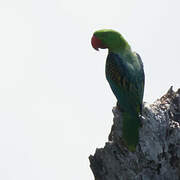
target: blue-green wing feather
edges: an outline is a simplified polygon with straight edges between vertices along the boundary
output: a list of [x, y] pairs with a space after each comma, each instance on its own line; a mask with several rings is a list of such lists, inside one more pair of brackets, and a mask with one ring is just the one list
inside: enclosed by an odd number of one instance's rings
[[136, 58], [134, 60], [134, 65], [133, 63], [129, 64], [127, 63], [127, 59], [123, 59], [119, 54], [114, 54], [116, 53], [109, 52], [106, 63], [106, 77], [114, 94], [116, 97], [119, 105], [122, 112], [123, 120], [123, 136], [128, 146], [131, 150], [134, 150], [138, 142], [138, 131], [140, 126], [139, 115], [141, 113], [142, 107], [142, 102], [144, 90], [144, 74], [143, 65], [139, 55], [132, 54], [132, 58]]
[[132, 111], [137, 105], [141, 110], [143, 96], [144, 90], [144, 74], [143, 65], [139, 55], [137, 55], [138, 62], [141, 68], [136, 69], [136, 67], [129, 68], [126, 62], [126, 60], [124, 60], [117, 54], [109, 52], [106, 63], [106, 77], [110, 85], [112, 90], [120, 104], [120, 106], [122, 105], [125, 109], [128, 108], [132, 108]]

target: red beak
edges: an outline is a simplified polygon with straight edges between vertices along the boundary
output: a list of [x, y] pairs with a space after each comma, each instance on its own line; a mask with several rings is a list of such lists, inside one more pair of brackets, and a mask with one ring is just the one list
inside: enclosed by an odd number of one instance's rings
[[102, 41], [94, 35], [93, 36], [91, 40], [91, 43], [94, 49], [98, 51], [100, 47], [102, 49], [108, 48], [107, 47], [103, 45]]
[[93, 35], [92, 40], [91, 38], [91, 43], [94, 49], [98, 51], [100, 50], [98, 49], [100, 44], [101, 44], [101, 41]]

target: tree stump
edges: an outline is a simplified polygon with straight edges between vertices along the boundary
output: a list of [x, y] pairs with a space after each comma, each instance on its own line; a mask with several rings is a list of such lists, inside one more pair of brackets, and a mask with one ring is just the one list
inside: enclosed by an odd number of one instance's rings
[[166, 94], [152, 104], [144, 103], [143, 108], [142, 116], [140, 117], [142, 126], [139, 131], [139, 143], [136, 148], [136, 152], [130, 152], [124, 144], [122, 137], [122, 122], [121, 113], [115, 106], [113, 109], [114, 118], [113, 119], [113, 123], [109, 137], [109, 141], [105, 144], [104, 148], [97, 149], [94, 155], [89, 157], [90, 162], [90, 166], [94, 175], [95, 180], [180, 180], [180, 111], [180, 89], [174, 92], [171, 87]]

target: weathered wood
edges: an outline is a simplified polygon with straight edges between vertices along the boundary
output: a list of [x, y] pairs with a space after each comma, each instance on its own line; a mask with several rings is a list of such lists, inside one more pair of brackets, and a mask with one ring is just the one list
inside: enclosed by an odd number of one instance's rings
[[176, 92], [172, 91], [172, 86], [167, 93], [162, 97], [150, 105], [144, 102], [143, 113], [141, 119], [142, 126], [139, 132], [139, 143], [134, 153], [128, 151], [121, 138], [122, 134], [122, 122], [121, 113], [117, 108], [113, 108], [113, 113], [114, 115], [112, 128], [109, 137], [109, 141], [106, 143], [104, 148], [97, 149], [94, 155], [89, 157], [90, 162], [90, 166], [94, 174], [95, 180], [180, 180], [180, 111], [180, 89]]

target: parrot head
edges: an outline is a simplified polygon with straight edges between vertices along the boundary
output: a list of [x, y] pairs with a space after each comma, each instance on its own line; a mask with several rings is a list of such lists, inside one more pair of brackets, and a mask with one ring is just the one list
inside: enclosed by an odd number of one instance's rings
[[122, 50], [126, 47], [129, 47], [128, 43], [126, 41], [119, 32], [109, 29], [105, 29], [101, 30], [95, 31], [92, 37], [91, 42], [92, 45], [95, 50], [103, 49], [107, 48], [111, 51], [118, 52]]

